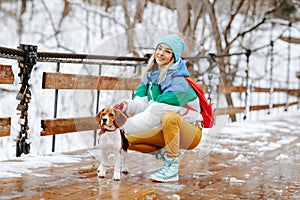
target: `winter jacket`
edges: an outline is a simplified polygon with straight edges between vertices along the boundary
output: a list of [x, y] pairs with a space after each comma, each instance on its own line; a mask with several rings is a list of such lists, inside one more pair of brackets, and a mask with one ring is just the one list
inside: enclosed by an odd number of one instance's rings
[[[134, 95], [134, 99], [127, 101], [128, 105], [127, 114], [131, 116], [127, 121], [123, 127], [127, 134], [131, 134], [148, 130], [154, 127], [160, 127], [162, 116], [168, 111], [175, 112], [182, 116], [186, 120], [191, 123], [198, 121], [202, 121], [202, 117], [200, 113], [199, 100], [195, 92], [185, 79], [184, 76], [189, 76], [189, 73], [184, 62], [180, 59], [168, 69], [165, 80], [160, 83], [158, 83], [159, 70], [152, 72], [147, 72], [137, 89]], [[187, 104], [198, 111], [189, 110], [183, 107], [183, 106]]]

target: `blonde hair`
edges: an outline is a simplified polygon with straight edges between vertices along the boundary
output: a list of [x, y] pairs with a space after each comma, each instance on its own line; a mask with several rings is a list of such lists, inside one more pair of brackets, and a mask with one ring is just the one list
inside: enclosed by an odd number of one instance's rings
[[[170, 62], [166, 65], [160, 68], [159, 71], [160, 69], [160, 74], [158, 78], [158, 82], [159, 84], [165, 80], [167, 73], [167, 72], [169, 68], [172, 64], [174, 61], [174, 55]], [[156, 50], [155, 50], [151, 57], [149, 59], [147, 65], [146, 72], [151, 71], [154, 64], [155, 58], [155, 56]]]

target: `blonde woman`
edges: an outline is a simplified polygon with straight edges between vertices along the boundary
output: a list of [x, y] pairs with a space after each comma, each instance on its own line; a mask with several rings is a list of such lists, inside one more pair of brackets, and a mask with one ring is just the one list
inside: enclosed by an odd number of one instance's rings
[[[145, 153], [155, 152], [156, 158], [164, 161], [163, 167], [149, 177], [152, 179], [160, 182], [179, 181], [178, 171], [178, 167], [181, 156], [180, 149], [193, 149], [199, 144], [202, 134], [202, 129], [200, 126], [202, 119], [200, 112], [199, 101], [195, 92], [189, 85], [184, 77], [190, 75], [184, 62], [180, 56], [185, 47], [186, 38], [183, 35], [169, 34], [159, 40], [155, 46], [155, 50], [148, 63], [147, 72], [137, 89], [132, 100], [124, 101], [114, 107], [121, 110], [129, 117], [123, 127], [126, 133], [126, 137], [129, 143], [129, 149]], [[192, 109], [186, 108], [186, 104]]]

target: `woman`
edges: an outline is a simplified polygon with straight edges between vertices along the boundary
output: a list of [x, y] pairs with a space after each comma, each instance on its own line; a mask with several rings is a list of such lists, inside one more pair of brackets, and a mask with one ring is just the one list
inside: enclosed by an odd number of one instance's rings
[[[193, 149], [199, 144], [202, 134], [202, 129], [199, 124], [203, 120], [200, 113], [199, 100], [196, 93], [187, 82], [184, 77], [189, 75], [187, 68], [180, 56], [185, 47], [185, 43], [186, 39], [182, 35], [170, 34], [161, 39], [156, 45], [154, 53], [149, 60], [147, 67], [147, 73], [135, 92], [133, 100], [126, 101], [116, 105], [115, 108], [122, 110], [129, 118], [123, 127], [126, 133], [126, 137], [129, 143], [129, 149], [141, 152], [147, 153], [156, 151], [156, 158], [164, 160], [164, 166], [155, 173], [150, 176], [151, 179], [162, 182], [176, 181], [179, 179], [178, 174], [178, 168], [180, 157], [180, 153], [179, 149]], [[186, 104], [197, 111], [190, 110], [184, 107]]]

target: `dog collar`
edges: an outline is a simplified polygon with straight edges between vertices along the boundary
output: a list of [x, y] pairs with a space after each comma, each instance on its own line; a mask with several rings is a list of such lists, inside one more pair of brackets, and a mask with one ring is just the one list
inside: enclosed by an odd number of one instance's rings
[[115, 130], [110, 130], [103, 127], [103, 129], [102, 127], [98, 133], [99, 136], [107, 132], [115, 132], [117, 128], [113, 129]]

